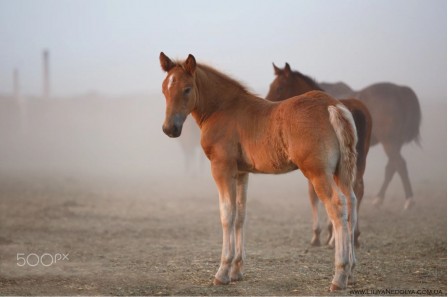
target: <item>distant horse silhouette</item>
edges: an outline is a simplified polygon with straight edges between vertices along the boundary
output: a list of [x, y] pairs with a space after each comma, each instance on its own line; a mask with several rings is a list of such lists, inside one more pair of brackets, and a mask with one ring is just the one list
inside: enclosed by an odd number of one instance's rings
[[354, 96], [354, 91], [346, 84], [342, 82], [332, 83], [327, 83], [323, 82], [319, 84], [320, 88], [321, 89], [330, 94], [336, 98], [346, 98]]
[[[368, 154], [372, 127], [372, 118], [366, 106], [360, 101], [356, 99], [345, 99], [340, 101], [349, 109], [353, 116], [357, 130], [358, 142], [356, 148], [358, 154], [357, 163], [357, 170], [356, 181], [354, 187], [354, 191], [358, 200], [358, 212], [364, 193], [364, 185], [363, 176], [365, 171], [367, 154]], [[300, 95], [313, 90], [322, 90], [313, 79], [297, 71], [292, 71], [289, 64], [287, 62], [283, 70], [273, 64], [275, 75], [275, 79], [271, 84], [266, 99], [272, 101], [281, 101], [294, 96]], [[313, 237], [311, 241], [312, 245], [316, 246], [320, 245], [320, 231], [318, 213], [318, 198], [311, 183], [309, 183], [309, 192], [313, 215]], [[359, 246], [358, 238], [360, 234], [359, 227], [359, 216], [355, 232], [355, 245]], [[331, 244], [332, 230], [331, 222], [328, 227], [329, 235], [327, 242]]]
[[303, 173], [311, 182], [325, 207], [334, 227], [335, 239], [335, 271], [330, 290], [342, 289], [346, 287], [355, 265], [354, 230], [357, 218], [356, 196], [353, 190], [353, 183], [356, 173], [356, 146], [357, 140], [356, 127], [351, 113], [337, 100], [322, 92], [317, 91], [276, 103], [267, 101], [252, 94], [237, 81], [208, 66], [196, 63], [195, 58], [191, 55], [183, 62], [173, 61], [161, 52], [160, 57], [161, 68], [168, 73], [161, 87], [166, 98], [166, 110], [163, 131], [170, 137], [180, 137], [185, 119], [191, 113], [201, 130], [201, 145], [211, 164], [211, 170], [218, 189], [221, 221], [223, 233], [223, 242], [220, 266], [214, 280], [215, 285], [241, 280], [245, 255], [244, 244], [244, 227], [246, 208], [246, 196], [249, 172], [278, 174], [285, 173], [300, 168]]
[[[400, 86], [390, 83], [377, 83], [365, 88], [358, 92], [351, 91], [351, 95], [363, 101], [368, 108], [372, 116], [373, 122], [371, 146], [381, 143], [388, 158], [388, 162], [386, 166], [384, 181], [373, 203], [378, 206], [384, 201], [386, 190], [395, 172], [398, 172], [403, 184], [406, 199], [404, 208], [409, 210], [415, 203], [413, 197], [413, 193], [405, 159], [401, 154], [401, 149], [404, 144], [414, 141], [419, 145], [420, 137], [421, 111], [419, 102], [417, 97], [413, 90], [406, 86]], [[337, 98], [342, 94], [345, 96], [351, 89], [343, 83], [332, 84], [324, 83], [320, 83], [321, 87], [330, 94]]]
[[184, 155], [185, 167], [185, 172], [190, 173], [195, 173], [196, 170], [202, 168], [202, 161], [203, 157], [200, 151], [200, 131], [193, 119], [190, 117], [188, 117], [185, 122], [183, 128], [183, 133], [182, 137], [179, 137], [179, 142], [181, 146]]

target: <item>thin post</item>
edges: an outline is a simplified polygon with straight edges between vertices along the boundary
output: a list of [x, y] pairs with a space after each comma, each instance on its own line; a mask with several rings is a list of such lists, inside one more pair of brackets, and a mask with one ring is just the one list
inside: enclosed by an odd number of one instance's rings
[[20, 90], [19, 77], [19, 73], [17, 68], [15, 68], [13, 72], [13, 81], [14, 99], [17, 100], [19, 99], [20, 95]]
[[49, 52], [46, 48], [43, 52], [43, 98], [49, 98], [50, 94], [50, 90], [49, 73]]
[[28, 108], [26, 100], [23, 100], [26, 98], [22, 98], [20, 92], [19, 70], [16, 67], [13, 72], [13, 87], [14, 95], [13, 93], [14, 98], [18, 104], [19, 109], [20, 129], [20, 130], [22, 134], [26, 134], [27, 133], [28, 121]]

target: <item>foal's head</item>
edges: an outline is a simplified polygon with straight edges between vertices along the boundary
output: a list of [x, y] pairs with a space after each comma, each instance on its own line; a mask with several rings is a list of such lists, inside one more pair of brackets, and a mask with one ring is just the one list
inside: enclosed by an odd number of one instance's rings
[[162, 51], [160, 54], [160, 63], [163, 70], [167, 72], [167, 76], [163, 82], [162, 87], [162, 91], [166, 99], [166, 114], [163, 129], [164, 133], [170, 137], [177, 137], [181, 135], [182, 127], [186, 117], [194, 110], [197, 94], [194, 82], [194, 75], [196, 68], [196, 62], [194, 57], [190, 54], [186, 60], [182, 63], [172, 62]]
[[282, 69], [273, 64], [275, 75], [276, 76], [273, 82], [271, 83], [269, 91], [266, 97], [267, 100], [274, 101], [279, 101], [295, 96], [299, 95], [312, 90], [316, 90], [320, 89], [314, 81], [310, 78], [296, 71], [292, 71], [289, 64], [285, 62], [285, 67]]

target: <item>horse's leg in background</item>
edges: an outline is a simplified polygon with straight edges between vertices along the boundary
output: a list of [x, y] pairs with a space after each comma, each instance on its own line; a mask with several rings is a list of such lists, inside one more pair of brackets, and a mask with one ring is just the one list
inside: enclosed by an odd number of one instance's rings
[[200, 147], [200, 132], [195, 122], [189, 116], [185, 121], [183, 126], [182, 135], [179, 139], [183, 151], [184, 159], [185, 172], [196, 176], [197, 166], [197, 152]]
[[[364, 194], [364, 185], [363, 178], [362, 176], [357, 178], [354, 185], [354, 192], [357, 199], [357, 214], [359, 214], [360, 205]], [[354, 232], [354, 241], [355, 247], [360, 247], [359, 239], [358, 239], [360, 235], [359, 224], [359, 218], [356, 222], [356, 224]]]
[[385, 169], [385, 175], [382, 186], [373, 203], [375, 206], [379, 206], [383, 203], [385, 196], [385, 194], [386, 190], [392, 179], [392, 178], [396, 171], [395, 162], [395, 157], [393, 153], [391, 152], [394, 151], [390, 148], [393, 146], [389, 143], [382, 143], [383, 145], [384, 150], [388, 158], [388, 162]]
[[[190, 163], [191, 155], [191, 151], [188, 146], [189, 145], [185, 143], [185, 139], [183, 138], [179, 138], [184, 158], [184, 167], [185, 173], [189, 173], [189, 172], [191, 168]], [[185, 134], [184, 137], [186, 137]]]
[[245, 258], [244, 237], [244, 227], [246, 212], [246, 203], [248, 180], [248, 173], [239, 173], [237, 180], [236, 207], [235, 234], [235, 255], [232, 264], [231, 268], [230, 277], [231, 281], [238, 281], [242, 279], [243, 275], [243, 266]]
[[347, 285], [349, 275], [352, 264], [351, 261], [355, 259], [349, 255], [352, 251], [350, 233], [347, 218], [347, 203], [346, 198], [338, 188], [332, 176], [327, 175], [313, 176], [311, 180], [318, 196], [324, 204], [326, 211], [334, 226], [335, 248], [335, 272], [330, 289], [332, 291], [339, 289], [345, 289]]
[[401, 150], [402, 144], [393, 143], [392, 141], [387, 143], [383, 143], [383, 147], [389, 159], [386, 169], [385, 179], [378, 195], [378, 196], [374, 202], [375, 205], [380, 205], [383, 201], [385, 196], [385, 192], [391, 180], [394, 173], [398, 172], [402, 181], [405, 193], [406, 198], [405, 209], [411, 208], [414, 204], [412, 188], [410, 182], [406, 162], [401, 154]]
[[330, 248], [334, 248], [335, 244], [334, 231], [334, 227], [332, 222], [330, 218], [328, 217], [327, 227], [328, 237], [327, 235], [326, 246], [327, 244]]
[[220, 266], [215, 276], [214, 283], [216, 285], [222, 285], [230, 283], [230, 272], [231, 266], [235, 253], [235, 229], [236, 207], [236, 200], [237, 174], [236, 169], [229, 165], [233, 163], [225, 160], [212, 160], [212, 174], [219, 191], [219, 203], [221, 223], [222, 224], [223, 238], [222, 250]]
[[308, 182], [308, 186], [310, 202], [311, 204], [312, 212], [313, 226], [312, 224], [313, 236], [311, 242], [312, 247], [313, 246], [320, 246], [320, 234], [321, 232], [319, 224], [318, 206], [319, 200], [313, 186], [311, 182]]
[[415, 203], [414, 199], [413, 198], [413, 193], [411, 185], [407, 168], [407, 165], [405, 160], [401, 154], [401, 149], [402, 145], [401, 143], [397, 149], [396, 158], [396, 167], [399, 175], [402, 181], [405, 193], [405, 197], [406, 199], [404, 207], [405, 210], [410, 209]]

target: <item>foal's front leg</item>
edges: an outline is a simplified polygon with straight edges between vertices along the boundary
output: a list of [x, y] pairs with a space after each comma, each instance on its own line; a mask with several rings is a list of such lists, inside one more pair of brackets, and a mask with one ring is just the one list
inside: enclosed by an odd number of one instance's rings
[[235, 236], [235, 243], [236, 249], [234, 258], [232, 262], [230, 275], [231, 281], [238, 281], [242, 279], [243, 275], [243, 264], [245, 259], [244, 236], [244, 227], [246, 212], [246, 201], [247, 193], [248, 177], [248, 173], [238, 173], [237, 185], [236, 206]]
[[220, 215], [223, 233], [223, 241], [220, 266], [215, 276], [214, 283], [216, 285], [221, 285], [231, 283], [230, 272], [235, 253], [235, 229], [236, 207], [236, 186], [237, 176], [236, 167], [235, 169], [229, 166], [230, 162], [224, 162], [216, 161], [212, 163], [212, 173], [219, 192], [219, 199]]

